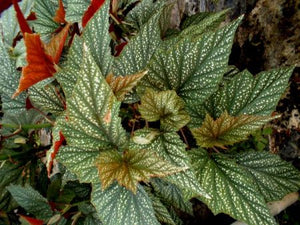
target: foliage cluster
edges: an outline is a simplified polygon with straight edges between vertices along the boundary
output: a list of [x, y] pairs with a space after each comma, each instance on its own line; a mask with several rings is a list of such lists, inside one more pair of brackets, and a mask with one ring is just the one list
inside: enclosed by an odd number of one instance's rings
[[179, 216], [182, 211], [192, 215], [193, 211], [190, 199], [197, 198], [206, 204], [215, 214], [223, 212], [250, 225], [269, 225], [277, 223], [267, 208], [266, 202], [282, 199], [286, 194], [299, 190], [300, 174], [293, 166], [267, 151], [239, 147], [252, 134], [277, 116], [272, 114], [288, 83], [293, 67], [281, 68], [263, 72], [254, 76], [246, 70], [240, 72], [228, 65], [228, 61], [235, 32], [243, 17], [227, 24], [223, 23], [227, 11], [215, 13], [201, 13], [183, 19], [178, 30], [170, 29], [169, 20], [173, 5], [163, 1], [109, 0], [24, 0], [19, 3], [12, 1], [14, 5], [1, 14], [0, 63], [0, 91], [2, 104], [0, 166], [0, 223], [26, 224], [89, 224], [126, 225], [183, 224]]

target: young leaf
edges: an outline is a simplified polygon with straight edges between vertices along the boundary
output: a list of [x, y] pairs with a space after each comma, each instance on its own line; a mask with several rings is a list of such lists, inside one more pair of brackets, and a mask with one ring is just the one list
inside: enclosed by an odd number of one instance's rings
[[126, 94], [133, 90], [133, 89], [137, 84], [143, 77], [147, 72], [148, 71], [144, 71], [136, 74], [124, 76], [118, 76], [116, 77], [112, 74], [107, 75], [106, 77], [106, 81], [109, 85], [113, 91], [118, 101], [120, 101], [124, 100]]
[[39, 220], [34, 218], [22, 215], [20, 215], [20, 218], [24, 220], [30, 224], [28, 225], [42, 225], [44, 224], [43, 220]]
[[201, 198], [202, 201], [207, 204], [214, 214], [221, 213], [225, 213], [240, 221], [242, 221], [250, 225], [275, 225], [276, 223], [269, 210], [267, 207], [263, 197], [253, 184], [252, 177], [241, 167], [233, 160], [222, 154], [214, 154], [210, 156], [208, 154], [204, 149], [197, 149], [188, 152], [192, 160], [192, 165], [196, 172], [197, 179], [205, 189], [212, 197], [211, 199], [207, 199]]
[[[174, 132], [160, 132], [156, 130], [152, 129], [144, 129], [135, 131], [135, 135], [132, 140], [130, 144], [130, 148], [139, 150], [146, 149], [150, 150], [154, 152], [160, 157], [164, 160], [169, 162], [173, 165], [180, 167], [190, 167], [189, 158], [185, 150], [186, 146], [181, 140], [178, 134]], [[197, 181], [194, 173], [192, 169], [187, 170], [169, 176], [165, 178], [170, 182], [175, 184], [184, 191], [184, 196], [186, 199], [193, 196], [202, 195], [206, 197], [209, 197]]]
[[118, 181], [119, 185], [123, 186], [129, 190], [136, 194], [137, 190], [137, 185], [139, 181], [149, 182], [150, 177], [162, 177], [188, 169], [188, 167], [178, 167], [173, 165], [168, 162], [161, 159], [155, 155], [152, 151], [142, 150], [129, 150], [123, 153], [123, 155], [116, 151], [108, 150], [110, 151], [101, 152], [96, 162], [99, 172], [101, 183], [102, 189], [104, 190], [112, 184], [114, 180]]
[[106, 1], [104, 0], [91, 0], [91, 3], [87, 10], [84, 14], [82, 20], [82, 26], [85, 27], [86, 25], [93, 16], [97, 11], [103, 4]]
[[111, 225], [130, 225], [137, 224], [158, 225], [160, 224], [155, 217], [153, 208], [151, 200], [141, 185], [138, 184], [137, 193], [135, 194], [123, 187], [122, 187], [115, 183], [106, 190], [102, 191], [100, 183], [94, 185], [91, 198], [94, 205], [98, 213], [100, 219], [104, 224]]
[[21, 10], [17, 1], [18, 0], [12, 0], [14, 8], [16, 12], [16, 16], [22, 33], [23, 33], [24, 36], [25, 32], [32, 34], [33, 33], [26, 20]]
[[265, 71], [260, 73], [254, 77], [251, 73], [246, 70], [237, 75], [226, 83], [212, 96], [204, 103], [200, 105], [194, 105], [189, 107], [188, 110], [190, 113], [192, 120], [190, 124], [191, 127], [196, 127], [200, 125], [208, 112], [212, 117], [217, 118], [226, 110], [230, 115], [235, 116], [246, 114], [251, 115], [269, 116], [274, 110], [281, 96], [287, 87], [289, 78], [291, 75], [294, 67], [288, 67], [286, 68], [274, 69], [269, 71]]
[[101, 4], [101, 8], [96, 12], [95, 10], [95, 15], [91, 19], [83, 31], [83, 38], [84, 42], [89, 49], [103, 76], [106, 76], [111, 71], [112, 59], [111, 51], [110, 46], [111, 39], [109, 33], [109, 12], [110, 0], [103, 1], [105, 0], [95, 0], [91, 2], [91, 7], [95, 4]]
[[244, 152], [238, 154], [234, 156], [238, 164], [242, 167], [253, 177], [254, 183], [267, 202], [276, 201], [281, 199], [289, 193], [294, 192], [299, 190], [300, 186], [300, 174], [298, 170], [294, 168], [291, 164], [283, 160], [277, 155], [271, 154], [267, 152]]
[[55, 16], [54, 16], [53, 20], [58, 23], [66, 23], [65, 16], [66, 13], [64, 7], [63, 2], [62, 0], [58, 0], [59, 7], [58, 8], [56, 11]]
[[200, 128], [196, 128], [191, 130], [197, 142], [198, 146], [205, 147], [218, 147], [225, 148], [225, 145], [231, 145], [237, 142], [247, 139], [248, 134], [249, 135], [266, 123], [275, 118], [274, 117], [266, 116], [262, 116], [242, 115], [235, 117], [231, 116], [225, 111], [219, 118], [215, 120], [207, 113], [205, 120]]
[[45, 51], [39, 35], [37, 34], [33, 34], [25, 33], [25, 44], [27, 48], [26, 53], [27, 51], [27, 57], [26, 57], [28, 64], [27, 66], [23, 68], [18, 88], [14, 94], [13, 98], [17, 97], [21, 92], [27, 89], [33, 85], [42, 80], [51, 77], [56, 71], [51, 56], [45, 53]]
[[11, 59], [10, 58], [2, 40], [1, 35], [0, 36], [0, 90], [2, 105], [2, 110], [5, 112], [9, 112], [17, 114], [25, 110], [25, 101], [26, 97], [24, 93], [14, 99], [11, 99], [11, 97], [17, 88], [18, 86], [18, 82], [20, 75], [20, 73], [16, 70], [15, 66], [15, 62]]
[[150, 122], [160, 120], [162, 128], [165, 130], [173, 130], [177, 131], [188, 123], [190, 119], [188, 113], [184, 109], [185, 102], [178, 96], [175, 91], [165, 91], [157, 92], [150, 89], [146, 89], [145, 93], [141, 98], [141, 105], [139, 106], [139, 110], [143, 118]]
[[45, 198], [30, 186], [24, 187], [16, 185], [11, 185], [7, 187], [7, 188], [12, 195], [13, 197], [18, 203], [23, 208], [30, 213], [31, 213], [37, 217], [38, 219], [45, 220], [50, 219], [53, 214], [53, 213], [49, 204], [48, 203], [47, 199]]

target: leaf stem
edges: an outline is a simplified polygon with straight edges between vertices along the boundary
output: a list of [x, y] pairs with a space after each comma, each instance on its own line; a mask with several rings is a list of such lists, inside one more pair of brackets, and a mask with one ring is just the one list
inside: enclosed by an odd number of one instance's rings
[[188, 141], [186, 137], [182, 128], [181, 127], [180, 131], [186, 145], [187, 145], [187, 149], [190, 149]]
[[33, 108], [33, 109], [40, 113], [48, 122], [52, 124], [52, 126], [54, 126], [55, 122], [50, 119], [46, 114], [39, 109], [34, 107]]
[[24, 155], [28, 154], [30, 151], [30, 150], [28, 151], [16, 152], [9, 154], [2, 155], [1, 153], [0, 158], [0, 160], [5, 160], [13, 158], [19, 158], [23, 156]]

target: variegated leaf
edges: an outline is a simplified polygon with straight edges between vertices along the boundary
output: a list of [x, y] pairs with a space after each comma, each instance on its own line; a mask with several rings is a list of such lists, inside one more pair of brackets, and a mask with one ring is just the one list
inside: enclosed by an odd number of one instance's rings
[[[1, 12], [0, 25], [1, 34], [3, 34], [4, 43], [8, 45], [8, 46], [12, 46], [14, 39], [17, 35], [20, 30], [19, 26], [18, 21], [16, 18], [16, 13], [13, 7], [11, 7], [2, 13]], [[34, 1], [32, 0], [24, 0], [19, 3], [20, 7], [21, 10], [24, 15], [25, 19], [29, 15], [31, 10], [33, 6]]]
[[94, 185], [91, 198], [94, 205], [98, 213], [100, 219], [104, 224], [111, 225], [138, 225], [142, 224], [153, 225], [160, 225], [155, 216], [151, 200], [141, 185], [138, 185], [137, 192], [138, 193], [134, 194], [125, 188], [120, 186], [116, 183], [112, 185], [107, 189], [103, 191], [100, 183]]
[[212, 199], [207, 199], [201, 198], [202, 201], [207, 204], [214, 214], [223, 213], [229, 214], [231, 216], [236, 219], [244, 222], [249, 225], [275, 225], [276, 223], [269, 210], [265, 202], [263, 197], [253, 184], [252, 177], [241, 167], [234, 160], [229, 158], [222, 154], [216, 154], [210, 155], [203, 149], [197, 149], [188, 152], [192, 160], [192, 165], [196, 172], [197, 179], [209, 194], [211, 195]]
[[171, 90], [165, 91], [157, 92], [150, 89], [146, 89], [145, 93], [141, 98], [141, 105], [139, 105], [139, 110], [143, 118], [150, 122], [160, 120], [161, 124], [161, 128], [165, 130], [173, 130], [177, 131], [184, 126], [189, 122], [190, 118], [188, 114], [184, 109], [185, 104], [183, 100], [178, 96], [175, 91], [169, 91]]
[[2, 110], [5, 112], [15, 113], [17, 114], [25, 110], [25, 103], [26, 97], [25, 93], [23, 93], [17, 97], [18, 98], [12, 99], [11, 97], [17, 88], [18, 86], [20, 76], [20, 72], [17, 71], [15, 66], [15, 62], [9, 57], [7, 50], [4, 45], [1, 34], [0, 35], [0, 92], [2, 104]]
[[147, 72], [148, 71], [144, 71], [132, 75], [120, 76], [115, 77], [113, 74], [108, 74], [110, 75], [106, 76], [106, 80], [109, 85], [113, 91], [118, 101], [120, 101], [124, 100], [126, 94], [132, 91], [133, 89], [142, 78]]
[[140, 83], [140, 93], [148, 87], [158, 91], [169, 90], [175, 90], [179, 96], [183, 98], [187, 104], [198, 104], [203, 103], [206, 98], [216, 91], [224, 73], [226, 71], [230, 52], [235, 31], [242, 18], [239, 19], [224, 27], [213, 32], [209, 32], [204, 34], [199, 37], [195, 38], [188, 36], [184, 38], [170, 49], [163, 48], [154, 54], [148, 66], [149, 73], [144, 77]]
[[56, 78], [61, 85], [64, 92], [67, 98], [71, 96], [78, 77], [80, 77], [81, 73], [81, 67], [83, 60], [83, 41], [81, 37], [77, 36], [75, 36], [71, 47], [70, 48], [67, 59], [68, 59], [63, 68], [58, 72], [55, 75]]
[[207, 114], [203, 123], [200, 128], [195, 128], [191, 130], [197, 142], [198, 146], [205, 147], [218, 147], [225, 148], [226, 145], [231, 145], [242, 140], [246, 140], [249, 135], [258, 129], [263, 125], [276, 117], [264, 116], [241, 115], [236, 117], [231, 116], [225, 111], [219, 118], [215, 120], [208, 114]]
[[91, 19], [83, 31], [83, 40], [86, 45], [89, 49], [103, 76], [106, 76], [110, 72], [112, 63], [112, 58], [110, 46], [111, 39], [109, 33], [109, 11], [110, 1], [106, 0], [104, 4], [100, 8]]
[[84, 12], [85, 12], [91, 3], [91, 0], [66, 0], [67, 9], [66, 14], [66, 20], [70, 22], [81, 22]]
[[121, 56], [116, 57], [113, 66], [113, 74], [120, 75], [124, 76], [130, 74], [134, 74], [140, 71], [144, 70], [150, 59], [155, 51], [160, 45], [162, 42], [160, 35], [159, 21], [162, 10], [160, 10], [152, 16], [143, 26], [137, 35], [131, 39], [127, 45], [124, 48], [120, 55]]
[[175, 166], [168, 162], [163, 160], [156, 156], [154, 152], [145, 150], [133, 150], [129, 149], [122, 154], [121, 156], [120, 152], [110, 150], [110, 151], [101, 152], [96, 162], [99, 172], [101, 184], [103, 190], [110, 186], [116, 179], [120, 185], [126, 188], [136, 194], [137, 190], [137, 185], [139, 181], [149, 182], [150, 177], [163, 177], [186, 170], [189, 167], [179, 167]]
[[234, 156], [238, 164], [245, 169], [248, 173], [252, 175], [255, 185], [260, 192], [264, 197], [267, 202], [276, 201], [281, 199], [289, 193], [297, 191], [300, 189], [300, 172], [289, 163], [283, 160], [277, 155], [271, 154], [267, 152], [252, 152], [246, 152], [240, 153]]
[[[160, 132], [156, 130], [152, 129], [144, 129], [135, 131], [135, 135], [132, 139], [130, 146], [130, 148], [135, 149], [147, 149], [155, 152], [158, 156], [174, 165], [181, 167], [190, 167], [190, 163], [189, 158], [185, 150], [186, 146], [181, 140], [178, 134], [174, 132]], [[187, 170], [164, 178], [175, 184], [184, 191], [183, 194], [186, 200], [187, 199], [194, 196], [200, 195], [210, 198], [207, 194], [196, 180], [194, 172], [191, 168]]]
[[288, 81], [293, 71], [294, 67], [287, 67], [289, 68], [273, 69], [275, 70], [265, 71], [260, 73], [254, 77], [251, 73], [246, 70], [237, 75], [233, 78], [226, 82], [224, 82], [224, 86], [220, 88], [215, 94], [208, 99], [204, 104], [189, 106], [188, 110], [191, 116], [190, 126], [195, 127], [200, 126], [206, 115], [208, 113], [215, 118], [219, 117], [225, 110], [232, 116], [236, 116], [245, 114], [252, 115], [269, 116], [274, 110], [281, 96], [285, 90], [288, 84]]

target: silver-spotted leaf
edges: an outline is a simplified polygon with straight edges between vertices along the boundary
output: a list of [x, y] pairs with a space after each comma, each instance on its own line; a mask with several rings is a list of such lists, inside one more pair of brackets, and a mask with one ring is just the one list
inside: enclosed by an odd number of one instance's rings
[[110, 46], [111, 39], [109, 33], [109, 11], [110, 1], [106, 0], [104, 4], [100, 8], [91, 19], [83, 31], [83, 38], [84, 42], [89, 49], [103, 76], [106, 76], [110, 72], [112, 63], [112, 58]]
[[197, 149], [188, 152], [192, 160], [192, 165], [196, 172], [197, 179], [205, 189], [211, 196], [211, 199], [205, 199], [201, 198], [202, 201], [207, 204], [214, 214], [223, 213], [229, 214], [232, 217], [249, 225], [275, 225], [276, 223], [274, 218], [272, 217], [263, 197], [253, 183], [252, 177], [241, 167], [233, 160], [222, 154], [214, 154], [210, 156], [204, 149]]
[[19, 205], [25, 209], [28, 212], [34, 215], [39, 219], [45, 220], [50, 219], [53, 213], [49, 204], [48, 203], [47, 199], [42, 196], [39, 192], [35, 190], [31, 187], [30, 186], [24, 187], [17, 185], [11, 185], [7, 187], [8, 191], [12, 194], [13, 198], [17, 201]]
[[245, 114], [252, 115], [269, 116], [274, 110], [281, 96], [285, 90], [288, 84], [288, 81], [293, 71], [294, 67], [288, 67], [286, 68], [274, 69], [269, 71], [265, 71], [260, 73], [254, 77], [251, 73], [246, 70], [240, 73], [228, 81], [224, 82], [224, 86], [219, 89], [214, 95], [207, 100], [204, 104], [189, 106], [188, 110], [191, 116], [190, 126], [195, 127], [200, 126], [206, 115], [208, 113], [215, 118], [219, 117], [225, 110], [232, 116], [236, 116]]
[[130, 40], [129, 42], [124, 48], [120, 55], [121, 56], [116, 57], [113, 66], [113, 74], [120, 75], [124, 76], [130, 74], [134, 74], [140, 71], [144, 70], [150, 59], [156, 50], [162, 42], [160, 35], [159, 20], [162, 10], [160, 10], [152, 16], [143, 26], [137, 35]]
[[276, 201], [281, 199], [289, 193], [294, 192], [299, 190], [300, 186], [300, 172], [289, 163], [283, 160], [277, 155], [271, 154], [267, 152], [244, 152], [238, 154], [234, 156], [238, 164], [245, 169], [248, 173], [252, 175], [255, 184], [257, 188], [264, 197], [267, 202]]
[[47, 86], [40, 88], [35, 87], [30, 88], [29, 93], [29, 97], [31, 101], [32, 104], [43, 111], [51, 113], [55, 115], [60, 115], [64, 110], [64, 101], [65, 101], [62, 95], [60, 94], [58, 89], [53, 85], [47, 85]]
[[116, 180], [118, 181], [119, 185], [123, 186], [129, 190], [136, 194], [137, 190], [137, 185], [139, 181], [149, 182], [151, 177], [163, 177], [186, 170], [189, 167], [179, 167], [175, 166], [168, 162], [163, 160], [156, 155], [153, 151], [141, 150], [130, 150], [125, 151], [122, 156], [119, 152], [110, 150], [110, 151], [101, 152], [96, 162], [99, 172], [101, 183], [102, 189], [106, 189], [108, 187]]
[[104, 77], [101, 73], [91, 54], [87, 51], [84, 57], [84, 60], [81, 71], [81, 75], [73, 91], [73, 96], [67, 100], [67, 114], [68, 120], [63, 124], [61, 126], [62, 131], [66, 138], [69, 145], [80, 147], [87, 147], [107, 149], [114, 148], [125, 148], [127, 141], [126, 131], [121, 127], [121, 120], [118, 116], [120, 103], [116, 100], [110, 87], [106, 82]]
[[81, 74], [81, 65], [83, 61], [83, 41], [81, 37], [77, 36], [75, 36], [73, 42], [71, 46], [68, 54], [67, 61], [61, 70], [55, 74], [55, 76], [58, 81], [61, 85], [64, 92], [67, 98], [72, 96], [72, 94], [73, 90], [78, 78]]
[[225, 111], [220, 117], [215, 120], [208, 114], [207, 114], [203, 123], [201, 127], [192, 129], [193, 135], [197, 142], [198, 146], [205, 147], [218, 147], [225, 148], [226, 145], [231, 145], [242, 140], [246, 140], [249, 135], [255, 131], [260, 128], [266, 123], [275, 118], [273, 117], [265, 116], [242, 115], [235, 117], [231, 116]]
[[39, 1], [35, 1], [33, 9], [34, 13], [35, 12], [37, 19], [33, 21], [33, 25], [36, 32], [40, 33], [42, 37], [44, 36], [48, 40], [50, 40], [51, 36], [52, 33], [56, 31], [59, 27], [61, 25], [53, 20], [55, 14], [58, 7], [58, 1], [54, 2], [50, 0], [37, 0]]
[[195, 39], [189, 36], [185, 38], [168, 50], [164, 49], [156, 52], [152, 58], [148, 66], [149, 73], [141, 80], [140, 89], [142, 91], [148, 87], [158, 91], [169, 90], [176, 90], [177, 94], [184, 99], [187, 104], [200, 104], [208, 97], [217, 90], [217, 86], [221, 79], [227, 67], [228, 60], [235, 31], [241, 19], [241, 18], [234, 22], [214, 32], [209, 32]]
[[[132, 139], [130, 144], [130, 148], [135, 149], [146, 149], [155, 152], [158, 156], [174, 165], [181, 167], [190, 167], [190, 161], [185, 150], [186, 146], [182, 141], [177, 133], [173, 132], [160, 132], [156, 130], [152, 129], [143, 129], [135, 131], [135, 135]], [[189, 199], [191, 197], [201, 195], [206, 197], [210, 197], [203, 189], [197, 181], [193, 169], [188, 169], [188, 170], [178, 173], [169, 176], [165, 178], [170, 182], [176, 185], [183, 190], [183, 194], [185, 199]]]
[[120, 101], [124, 100], [126, 94], [132, 91], [133, 89], [137, 84], [143, 77], [147, 72], [148, 71], [144, 71], [135, 74], [123, 76], [116, 76], [116, 77], [112, 74], [110, 74], [106, 76], [106, 80], [109, 85], [113, 91], [118, 101]]
[[93, 189], [91, 198], [92, 202], [95, 207], [99, 217], [102, 222], [107, 225], [138, 225], [142, 224], [153, 225], [160, 225], [155, 216], [151, 200], [141, 185], [138, 185], [137, 192], [138, 193], [134, 194], [125, 188], [120, 186], [116, 183], [112, 185], [107, 189], [103, 191], [100, 183], [93, 185]]
[[[8, 46], [12, 46], [15, 38], [20, 30], [19, 26], [18, 21], [16, 18], [16, 13], [14, 9], [14, 7], [10, 7], [10, 8], [1, 13], [0, 24], [0, 28], [1, 32], [3, 35], [4, 43], [8, 45]], [[31, 11], [34, 1], [32, 0], [24, 0], [19, 3], [20, 7], [21, 10], [24, 15], [25, 18], [28, 17]]]
[[66, 20], [70, 22], [81, 22], [84, 13], [87, 9], [91, 3], [91, 0], [66, 0], [67, 9], [66, 14]]
[[190, 118], [188, 114], [184, 109], [185, 104], [183, 100], [178, 96], [175, 91], [168, 90], [166, 91], [157, 92], [150, 89], [146, 89], [145, 93], [141, 98], [141, 103], [138, 108], [143, 118], [150, 122], [160, 120], [162, 129], [167, 130], [178, 130], [184, 126], [189, 122]]
[[20, 72], [16, 70], [15, 63], [9, 56], [9, 55], [5, 46], [2, 40], [2, 36], [0, 33], [0, 91], [2, 106], [2, 110], [5, 112], [15, 113], [17, 114], [25, 110], [25, 103], [26, 97], [25, 93], [20, 94], [19, 96], [13, 99], [10, 97], [13, 95], [19, 84]]

